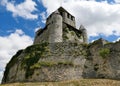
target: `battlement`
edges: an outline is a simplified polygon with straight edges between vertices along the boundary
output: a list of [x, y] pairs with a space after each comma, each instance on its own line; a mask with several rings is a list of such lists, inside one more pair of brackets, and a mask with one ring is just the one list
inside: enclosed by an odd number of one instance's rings
[[72, 41], [70, 42], [74, 41], [87, 43], [87, 33], [85, 28], [83, 27], [85, 26], [80, 26], [80, 29], [77, 29], [75, 23], [75, 17], [72, 15], [62, 7], [59, 8], [55, 11], [52, 13], [51, 14], [47, 19], [46, 21], [46, 25], [45, 28], [42, 29], [37, 31], [36, 34], [35, 41], [34, 39], [34, 44], [38, 44], [42, 42], [48, 42], [50, 43], [59, 42]]
[[49, 23], [52, 22], [52, 16], [55, 14], [61, 15], [62, 19], [62, 22], [64, 22], [74, 27], [76, 27], [75, 22], [75, 17], [72, 15], [62, 7], [59, 8], [55, 11], [47, 18], [46, 25], [47, 25], [51, 24]]

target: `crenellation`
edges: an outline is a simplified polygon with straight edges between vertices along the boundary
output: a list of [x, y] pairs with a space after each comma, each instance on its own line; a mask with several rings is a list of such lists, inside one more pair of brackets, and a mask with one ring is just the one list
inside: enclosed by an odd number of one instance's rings
[[[75, 17], [65, 10], [65, 9], [61, 7], [59, 8], [55, 11], [48, 17], [46, 22], [46, 26], [43, 30], [39, 30], [36, 32], [36, 36], [35, 39], [34, 44], [39, 44], [41, 42], [46, 42], [44, 41], [51, 43], [59, 42], [70, 41], [72, 42], [73, 41], [85, 43], [87, 43], [87, 32], [85, 28], [83, 27], [85, 26], [81, 26], [79, 31], [76, 27], [75, 21]], [[63, 29], [68, 28], [69, 32], [68, 30], [68, 33], [64, 32], [65, 30]], [[74, 35], [69, 33], [72, 31], [74, 32], [71, 32], [75, 34]]]

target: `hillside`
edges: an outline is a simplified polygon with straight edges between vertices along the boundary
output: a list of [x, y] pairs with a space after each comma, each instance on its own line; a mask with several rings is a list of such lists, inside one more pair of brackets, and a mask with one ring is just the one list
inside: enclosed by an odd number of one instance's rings
[[33, 82], [35, 83], [29, 82], [31, 83], [27, 82], [29, 83], [13, 83], [9, 84], [1, 85], [0, 86], [120, 86], [120, 81], [116, 80], [101, 79], [82, 79], [80, 80], [67, 81], [59, 82], [35, 82], [37, 83]]
[[112, 79], [116, 79], [120, 80], [120, 42], [112, 43], [106, 42], [105, 40], [101, 39], [98, 40], [90, 44], [84, 44], [76, 42], [65, 42], [51, 43], [47, 43], [47, 42], [30, 46], [23, 50], [18, 51], [13, 57], [7, 65], [5, 70], [4, 75], [2, 82], [3, 83], [22, 82], [52, 82], [59, 81], [74, 80], [84, 78], [93, 78]]

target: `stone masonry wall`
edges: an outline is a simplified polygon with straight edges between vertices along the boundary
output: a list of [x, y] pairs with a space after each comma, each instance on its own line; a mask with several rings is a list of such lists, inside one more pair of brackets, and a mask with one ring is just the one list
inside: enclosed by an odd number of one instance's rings
[[[10, 66], [11, 62], [10, 64], [9, 62], [9, 69], [5, 71], [5, 74], [3, 79], [3, 83], [16, 82], [34, 81], [61, 81], [65, 80], [78, 79], [82, 78], [82, 74], [84, 66], [85, 60], [85, 56], [84, 56], [86, 53], [84, 49], [84, 46], [78, 43], [70, 43], [64, 42], [66, 43], [51, 43], [47, 45], [44, 43], [36, 45], [31, 46], [26, 49], [17, 57], [16, 58], [16, 63], [13, 64], [13, 66]], [[13, 73], [14, 70], [14, 75]]]
[[62, 42], [63, 42], [62, 34], [63, 34], [62, 30], [63, 32], [62, 28], [63, 30], [62, 25], [62, 19], [61, 15], [57, 14], [53, 14], [51, 17], [51, 22], [52, 22], [49, 26], [48, 24], [49, 34], [49, 43]]
[[42, 42], [49, 42], [49, 29], [48, 28], [45, 30], [44, 31], [42, 34], [38, 35], [36, 33], [36, 36], [34, 40], [34, 44], [38, 44]]
[[[34, 81], [32, 82], [39, 81], [60, 81], [84, 78], [99, 78], [116, 79], [120, 80], [120, 41], [115, 43], [104, 42], [104, 41], [100, 39], [88, 45], [86, 44], [81, 44], [78, 42], [68, 42], [48, 43], [44, 43], [33, 45], [28, 47], [24, 50], [17, 52], [17, 53], [11, 60], [7, 65], [5, 70], [4, 75], [2, 82], [2, 83], [19, 82], [23, 82]], [[13, 73], [14, 71], [14, 75]]]

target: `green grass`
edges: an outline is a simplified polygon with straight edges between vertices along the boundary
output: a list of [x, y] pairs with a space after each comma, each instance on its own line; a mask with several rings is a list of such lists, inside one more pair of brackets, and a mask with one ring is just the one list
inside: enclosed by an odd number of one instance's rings
[[99, 55], [104, 59], [105, 58], [110, 54], [110, 50], [106, 48], [104, 48], [99, 51]]
[[42, 67], [50, 67], [60, 65], [65, 65], [63, 66], [67, 65], [74, 66], [74, 64], [73, 63], [69, 61], [59, 62], [46, 61], [42, 61], [40, 62], [39, 62], [30, 67], [30, 69], [38, 69]]
[[34, 45], [26, 48], [24, 52], [26, 53], [30, 53], [25, 55], [28, 55], [23, 59], [22, 64], [22, 66], [24, 66], [26, 70], [26, 72], [25, 77], [28, 78], [30, 77], [28, 76], [31, 76], [34, 72], [34, 68], [32, 68], [39, 60], [39, 59], [44, 57], [46, 52], [49, 52], [48, 45], [48, 43], [46, 42], [44, 43], [42, 43], [38, 45]]
[[116, 80], [102, 79], [82, 79], [78, 80], [72, 80], [68, 81], [56, 82], [34, 82], [20, 83], [15, 83], [0, 85], [1, 86], [119, 86], [120, 85], [120, 81]]

